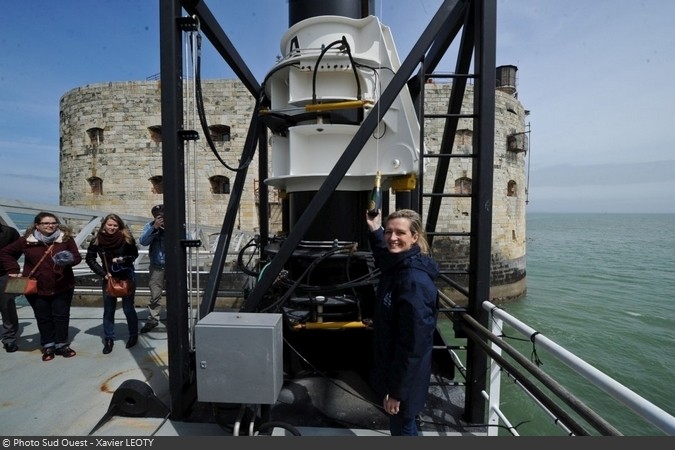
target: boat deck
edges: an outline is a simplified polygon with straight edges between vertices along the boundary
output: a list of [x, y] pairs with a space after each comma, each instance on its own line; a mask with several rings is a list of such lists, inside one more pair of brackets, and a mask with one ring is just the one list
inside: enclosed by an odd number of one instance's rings
[[[19, 296], [17, 303], [21, 332], [18, 351], [13, 353], [0, 352], [0, 371], [3, 387], [0, 391], [0, 435], [7, 436], [225, 436], [248, 434], [245, 410], [234, 408], [214, 415], [212, 405], [198, 404], [193, 415], [186, 422], [168, 419], [170, 401], [168, 371], [167, 333], [163, 323], [150, 333], [140, 335], [138, 344], [133, 349], [126, 349], [127, 329], [120, 309], [116, 315], [116, 339], [113, 351], [107, 355], [102, 354], [102, 306], [72, 306], [70, 328], [71, 345], [78, 355], [68, 359], [58, 356], [52, 361], [42, 362], [38, 331], [32, 308]], [[292, 427], [275, 427], [271, 434], [282, 435], [297, 433], [301, 435], [388, 435], [386, 418], [375, 405], [355, 395], [345, 395], [359, 382], [346, 373], [332, 379], [321, 377], [307, 377], [284, 384], [276, 404], [271, 409], [270, 419]], [[461, 409], [451, 404], [461, 404], [461, 389], [433, 389], [422, 435], [485, 435], [485, 429], [464, 430], [461, 426], [448, 428], [447, 423], [455, 423]], [[138, 308], [140, 322], [144, 321], [146, 313], [144, 308]], [[434, 426], [435, 421], [447, 424], [441, 427]], [[244, 419], [231, 421], [232, 416]]]

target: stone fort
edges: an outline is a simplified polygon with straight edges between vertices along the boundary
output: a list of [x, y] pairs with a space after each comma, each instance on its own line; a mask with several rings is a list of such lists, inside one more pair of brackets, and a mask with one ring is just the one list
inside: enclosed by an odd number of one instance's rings
[[[152, 206], [163, 202], [161, 118], [161, 80], [102, 83], [87, 85], [70, 90], [60, 99], [60, 204], [147, 217]], [[517, 98], [514, 66], [498, 67], [496, 98], [492, 244], [492, 301], [521, 297], [526, 291], [526, 159], [528, 143], [524, 120], [528, 114]], [[202, 96], [211, 138], [219, 156], [215, 156], [204, 138], [187, 142], [185, 148], [187, 210], [194, 210], [194, 223], [219, 228], [225, 215], [230, 193], [230, 183], [234, 181], [255, 101], [238, 79], [201, 81]], [[253, 232], [259, 231], [258, 202], [258, 159], [254, 158], [248, 170], [248, 177], [238, 208], [237, 229]], [[471, 198], [449, 198], [442, 201], [436, 232], [465, 232], [470, 230]], [[446, 270], [468, 266], [469, 238], [437, 237], [434, 241], [434, 256]], [[452, 84], [430, 80], [425, 85], [425, 113], [430, 114], [446, 112]], [[454, 158], [451, 162], [445, 192], [464, 192], [471, 187], [471, 158]], [[444, 121], [425, 118], [425, 152], [437, 152], [441, 144]], [[461, 118], [452, 153], [472, 153], [472, 120]], [[269, 194], [271, 233], [281, 230], [281, 194], [271, 187]], [[437, 159], [431, 157], [422, 182], [427, 186], [432, 186]], [[473, 88], [467, 85], [463, 108], [469, 114], [473, 108]], [[186, 128], [202, 131], [198, 120], [187, 126], [196, 113], [185, 106]]]

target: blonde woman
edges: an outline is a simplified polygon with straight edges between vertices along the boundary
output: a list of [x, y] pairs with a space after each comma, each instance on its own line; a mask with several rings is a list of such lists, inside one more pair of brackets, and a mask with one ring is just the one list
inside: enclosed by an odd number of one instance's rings
[[405, 209], [393, 212], [381, 224], [381, 213], [374, 217], [365, 216], [370, 231], [369, 239], [376, 265], [382, 271], [377, 288], [377, 300], [373, 317], [374, 331], [374, 351], [372, 381], [373, 388], [381, 397], [383, 410], [390, 416], [390, 431], [392, 436], [409, 435], [415, 436], [419, 434], [416, 418], [423, 408], [426, 400], [431, 373], [431, 360], [437, 313], [437, 298], [438, 292], [435, 281], [439, 274], [438, 265], [431, 257], [419, 214], [413, 210]]
[[[137, 344], [138, 336], [138, 318], [134, 303], [136, 281], [134, 262], [138, 256], [138, 249], [134, 238], [120, 216], [116, 214], [110, 214], [103, 218], [101, 226], [97, 234], [88, 247], [85, 260], [91, 270], [102, 277], [102, 288], [104, 309], [103, 318], [104, 345], [102, 353], [109, 354], [113, 349], [115, 337], [114, 319], [117, 299], [106, 292], [107, 278], [114, 277], [120, 279], [130, 279], [133, 285], [133, 289], [130, 294], [122, 297], [122, 308], [126, 318], [128, 329], [128, 340], [125, 348], [131, 348]], [[99, 258], [103, 264], [98, 263]]]

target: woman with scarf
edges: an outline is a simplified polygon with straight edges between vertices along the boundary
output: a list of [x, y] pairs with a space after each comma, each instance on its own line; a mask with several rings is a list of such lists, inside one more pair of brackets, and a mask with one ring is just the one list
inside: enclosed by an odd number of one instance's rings
[[[132, 292], [122, 298], [122, 308], [126, 318], [129, 335], [126, 348], [131, 348], [137, 344], [138, 336], [138, 318], [134, 303], [135, 295], [135, 273], [134, 262], [138, 256], [138, 249], [134, 238], [121, 217], [115, 214], [110, 214], [103, 218], [101, 226], [96, 236], [89, 245], [85, 259], [91, 270], [102, 277], [103, 305], [104, 305], [103, 320], [104, 344], [102, 354], [109, 354], [113, 348], [115, 336], [114, 316], [118, 299], [106, 292], [107, 280], [111, 277], [122, 279], [130, 279], [133, 287]], [[102, 265], [97, 262], [97, 258], [101, 259]]]
[[34, 270], [33, 277], [37, 279], [38, 293], [26, 295], [26, 299], [33, 309], [40, 335], [40, 342], [43, 348], [42, 361], [52, 361], [56, 354], [68, 358], [76, 355], [75, 351], [70, 348], [68, 335], [71, 303], [73, 298], [75, 282], [72, 267], [80, 263], [82, 259], [76, 242], [70, 229], [62, 225], [54, 214], [47, 212], [41, 212], [35, 216], [33, 224], [22, 237], [0, 250], [0, 261], [10, 276], [19, 276], [20, 268], [17, 260], [24, 254], [23, 276], [27, 276]]
[[389, 415], [391, 436], [415, 436], [419, 434], [416, 421], [425, 404], [430, 381], [433, 343], [436, 325], [438, 289], [434, 283], [440, 272], [437, 263], [432, 259], [419, 214], [413, 210], [403, 209], [391, 213], [382, 224], [381, 214], [365, 216], [369, 230], [369, 239], [376, 265], [381, 271], [377, 292], [377, 301], [373, 318], [374, 332], [374, 351], [372, 381], [374, 390], [381, 398], [383, 410]]

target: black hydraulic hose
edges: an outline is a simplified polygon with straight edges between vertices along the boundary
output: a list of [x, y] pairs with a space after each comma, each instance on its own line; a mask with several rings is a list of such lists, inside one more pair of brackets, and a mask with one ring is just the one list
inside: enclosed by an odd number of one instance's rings
[[352, 251], [352, 245], [345, 247], [337, 247], [330, 250], [311, 262], [310, 264], [300, 276], [288, 289], [280, 298], [270, 305], [260, 311], [261, 312], [267, 312], [271, 311], [278, 312], [280, 309], [295, 291], [301, 283], [301, 282], [313, 269], [318, 264], [325, 259], [339, 252]]
[[205, 110], [203, 99], [201, 81], [201, 35], [197, 35], [197, 51], [195, 78], [196, 92], [196, 99], [197, 110], [202, 128], [203, 133], [210, 149], [220, 163], [228, 169], [235, 172], [246, 169], [252, 163], [252, 158], [247, 161], [245, 161], [238, 167], [231, 167], [221, 158], [216, 149], [209, 130]]
[[256, 272], [249, 269], [243, 261], [243, 256], [246, 250], [251, 247], [257, 248], [259, 244], [257, 239], [254, 237], [239, 251], [237, 259], [237, 264], [240, 269], [243, 272], [248, 275], [257, 278], [260, 274], [260, 272]]
[[344, 35], [341, 40], [333, 42], [324, 48], [317, 59], [312, 76], [312, 100], [315, 105], [316, 103], [316, 80], [319, 64], [327, 51], [334, 46], [338, 44], [342, 45], [346, 51], [352, 67], [355, 76], [355, 80], [357, 87], [357, 100], [361, 100], [361, 87], [355, 62], [354, 62], [350, 47]]
[[361, 94], [361, 86], [360, 81], [357, 70], [357, 65], [353, 58], [352, 52], [350, 47], [344, 35], [342, 39], [343, 40], [343, 44], [347, 50], [347, 54], [351, 63], [353, 72], [355, 77], [355, 81], [357, 85], [357, 100], [361, 100], [362, 95]]
[[316, 79], [319, 65], [323, 57], [328, 50], [334, 46], [342, 43], [342, 39], [331, 43], [327, 46], [323, 48], [319, 56], [316, 61], [314, 69], [312, 76], [312, 102], [316, 104]]

